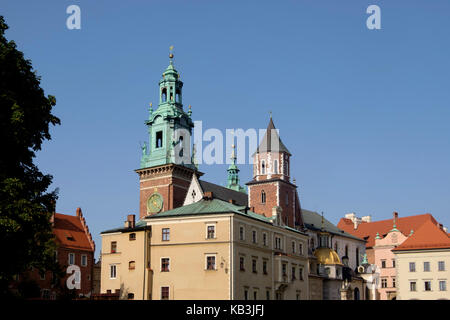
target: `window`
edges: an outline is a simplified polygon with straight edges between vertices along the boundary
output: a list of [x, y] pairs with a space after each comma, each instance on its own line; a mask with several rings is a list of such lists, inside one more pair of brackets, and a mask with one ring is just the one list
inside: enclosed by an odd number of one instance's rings
[[383, 288], [387, 288], [387, 279], [386, 278], [382, 278], [381, 281], [381, 287]]
[[314, 238], [311, 238], [310, 241], [310, 246], [311, 250], [314, 250], [315, 248], [315, 243]]
[[134, 270], [135, 268], [135, 261], [129, 261], [129, 270]]
[[287, 275], [287, 264], [283, 263], [282, 266], [282, 273], [283, 277], [286, 277]]
[[261, 203], [264, 204], [266, 203], [266, 194], [264, 190], [261, 192]]
[[416, 290], [416, 283], [417, 282], [414, 281], [410, 282], [410, 291], [411, 291], [415, 292]]
[[348, 245], [346, 245], [345, 248], [345, 256], [349, 257], [348, 256]]
[[282, 249], [281, 244], [281, 238], [279, 237], [275, 237], [275, 249]]
[[440, 280], [439, 283], [439, 291], [446, 291], [446, 281], [444, 280]]
[[252, 259], [252, 271], [253, 273], [257, 273], [257, 261], [256, 259]]
[[110, 279], [116, 279], [116, 265], [110, 265]]
[[239, 232], [240, 236], [240, 240], [245, 240], [245, 236], [244, 227], [241, 226], [239, 230], [240, 234]]
[[334, 249], [337, 253], [338, 251], [338, 244], [336, 241], [334, 244]]
[[267, 246], [267, 233], [263, 233], [263, 245], [266, 246]]
[[415, 262], [410, 262], [409, 265], [409, 271], [411, 272], [415, 272]]
[[296, 251], [296, 245], [295, 241], [292, 241], [292, 252], [295, 253]]
[[134, 300], [134, 293], [128, 293], [128, 300]]
[[263, 159], [261, 162], [261, 173], [263, 176], [266, 172], [265, 162]]
[[215, 256], [207, 256], [206, 259], [206, 269], [209, 270], [214, 270], [216, 269], [215, 260]]
[[137, 240], [136, 239], [136, 233], [130, 233], [129, 236], [129, 241]]
[[112, 241], [111, 244], [111, 248], [110, 252], [112, 253], [116, 253], [117, 249], [117, 243], [116, 241]]
[[445, 271], [445, 262], [443, 261], [439, 261], [438, 264], [438, 271]]
[[163, 88], [162, 91], [161, 96], [162, 102], [166, 102], [167, 98], [167, 88]]
[[304, 280], [303, 275], [303, 267], [299, 267], [299, 278], [302, 282]]
[[170, 228], [163, 228], [162, 231], [162, 241], [169, 241], [170, 239]]
[[214, 239], [215, 237], [215, 227], [214, 225], [211, 225], [207, 226], [207, 238], [210, 239]]
[[429, 272], [430, 270], [430, 263], [428, 262], [424, 262], [424, 272]]
[[161, 287], [161, 300], [168, 300], [169, 298], [169, 287]]
[[246, 288], [244, 291], [244, 300], [248, 300], [248, 291]]
[[270, 291], [268, 290], [266, 290], [266, 299], [269, 300], [270, 300]]
[[386, 268], [386, 260], [381, 260], [381, 268]]
[[431, 281], [424, 281], [424, 290], [427, 291], [431, 291]]
[[265, 259], [263, 262], [263, 274], [266, 275], [268, 274], [267, 269], [267, 262]]
[[291, 269], [291, 279], [293, 282], [296, 278], [296, 268], [294, 265]]
[[257, 243], [257, 233], [254, 229], [252, 232], [252, 241], [253, 243]]
[[253, 297], [254, 295], [254, 300], [258, 300], [257, 296], [257, 292], [256, 290], [252, 293], [254, 293]]
[[245, 261], [244, 257], [240, 257], [240, 269], [241, 271], [245, 271]]
[[396, 264], [395, 259], [392, 259], [392, 267], [395, 268], [396, 266]]
[[170, 258], [161, 258], [161, 272], [169, 272], [170, 270], [169, 271], [170, 263]]
[[162, 131], [158, 131], [157, 133], [156, 131], [156, 138], [155, 143], [156, 141], [155, 148], [161, 148], [163, 144], [163, 133]]
[[85, 254], [81, 255], [81, 266], [87, 266], [87, 255], [83, 255]]
[[299, 254], [302, 255], [303, 255], [303, 245], [301, 242], [299, 245]]
[[278, 164], [278, 160], [274, 160], [273, 165], [274, 166], [273, 171], [274, 174], [278, 174], [279, 173]]
[[69, 253], [68, 258], [68, 264], [71, 265], [75, 264], [75, 254], [73, 253]]

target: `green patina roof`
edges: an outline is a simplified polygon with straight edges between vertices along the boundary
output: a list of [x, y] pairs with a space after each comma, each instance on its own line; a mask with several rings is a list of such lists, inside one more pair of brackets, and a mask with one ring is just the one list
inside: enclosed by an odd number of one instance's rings
[[[302, 210], [302, 215], [305, 226], [307, 229], [315, 231], [320, 231], [322, 227], [322, 217], [319, 213], [303, 209]], [[364, 240], [348, 233], [340, 229], [329, 221], [324, 218], [324, 230], [329, 233], [341, 236], [358, 240], [363, 241]]]

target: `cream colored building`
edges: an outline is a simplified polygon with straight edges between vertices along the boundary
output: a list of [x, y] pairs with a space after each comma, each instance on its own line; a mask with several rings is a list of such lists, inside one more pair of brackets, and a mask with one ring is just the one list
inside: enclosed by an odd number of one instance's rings
[[102, 262], [101, 293], [113, 293], [118, 290], [121, 299], [197, 299], [201, 300], [210, 299], [226, 300], [231, 299], [263, 300], [268, 299], [308, 299], [308, 236], [300, 231], [284, 226], [280, 219], [280, 208], [274, 208], [273, 216], [269, 218], [253, 213], [244, 206], [240, 206], [214, 198], [211, 193], [200, 201], [142, 219], [135, 225], [131, 216], [123, 228], [102, 232]]
[[447, 233], [440, 226], [428, 221], [421, 226], [418, 230], [413, 233], [399, 246], [391, 251], [395, 253], [397, 280], [397, 300], [431, 300], [450, 299], [449, 285], [450, 275], [450, 239]]

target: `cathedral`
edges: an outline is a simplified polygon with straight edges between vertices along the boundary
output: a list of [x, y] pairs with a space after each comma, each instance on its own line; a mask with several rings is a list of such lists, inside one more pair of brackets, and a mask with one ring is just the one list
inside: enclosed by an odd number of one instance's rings
[[364, 281], [356, 272], [365, 249], [364, 241], [337, 228], [317, 213], [302, 209], [296, 183], [291, 178], [291, 153], [282, 141], [271, 115], [264, 136], [253, 155], [253, 178], [242, 187], [240, 180], [234, 144], [225, 187], [206, 181], [197, 166], [190, 142], [194, 125], [190, 105], [186, 111], [182, 103], [183, 84], [173, 62], [173, 54], [169, 53], [170, 61], [159, 82], [159, 104], [155, 111], [150, 104], [147, 121], [148, 141], [143, 145], [139, 169], [135, 170], [139, 177], [140, 202], [138, 222], [133, 215], [129, 215], [123, 227], [102, 232], [101, 294], [115, 294], [122, 299], [291, 299], [365, 299]]

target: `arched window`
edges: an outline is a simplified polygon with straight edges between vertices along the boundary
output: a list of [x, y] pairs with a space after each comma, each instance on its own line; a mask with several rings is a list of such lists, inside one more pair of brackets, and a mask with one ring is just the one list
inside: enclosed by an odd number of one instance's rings
[[170, 87], [170, 101], [173, 101], [174, 100], [173, 91], [173, 87]]
[[274, 160], [273, 167], [274, 165], [273, 172], [274, 174], [278, 174], [279, 173], [278, 166], [278, 160]]
[[167, 88], [163, 88], [162, 90], [161, 97], [162, 102], [166, 102], [167, 98]]
[[354, 300], [360, 300], [360, 295], [359, 290], [360, 289], [356, 288], [354, 290]]
[[264, 190], [262, 190], [261, 195], [261, 203], [265, 204], [266, 202], [266, 194]]
[[263, 176], [266, 172], [266, 169], [265, 162], [263, 159], [261, 162], [261, 173]]
[[178, 103], [182, 102], [181, 101], [181, 93], [179, 89], [177, 89], [176, 92], [176, 96], [175, 96], [177, 104]]

